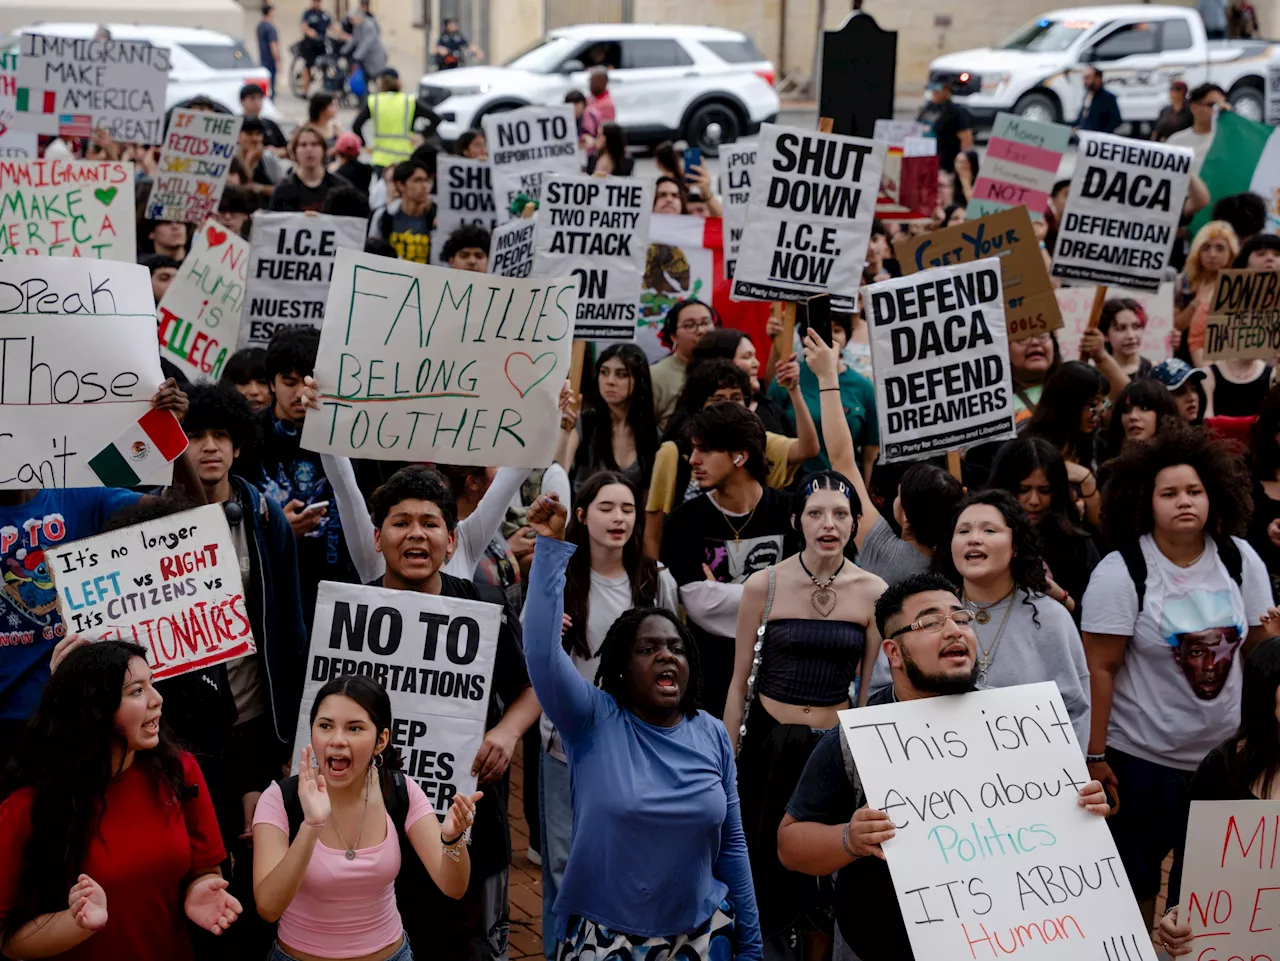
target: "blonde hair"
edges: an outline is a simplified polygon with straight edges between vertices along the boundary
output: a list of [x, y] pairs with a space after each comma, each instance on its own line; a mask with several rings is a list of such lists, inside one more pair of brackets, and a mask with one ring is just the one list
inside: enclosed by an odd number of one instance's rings
[[1233, 262], [1239, 251], [1239, 241], [1233, 228], [1227, 221], [1215, 220], [1207, 223], [1198, 231], [1191, 245], [1186, 261], [1185, 272], [1188, 283], [1192, 290], [1197, 289], [1206, 278], [1200, 263], [1200, 254], [1204, 246], [1211, 240], [1221, 238], [1226, 242], [1229, 253], [1227, 260], [1228, 266]]
[[300, 126], [292, 133], [289, 139], [287, 149], [288, 156], [295, 164], [297, 163], [296, 148], [302, 135], [309, 132], [317, 138], [321, 146], [325, 150], [327, 156], [328, 146], [327, 139], [324, 133], [318, 126], [309, 123]]

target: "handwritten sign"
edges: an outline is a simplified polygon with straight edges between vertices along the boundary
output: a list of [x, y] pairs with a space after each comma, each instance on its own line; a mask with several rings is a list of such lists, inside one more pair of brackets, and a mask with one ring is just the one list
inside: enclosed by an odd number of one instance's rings
[[1164, 275], [1187, 190], [1193, 156], [1191, 149], [1091, 132], [1081, 131], [1079, 151], [1053, 259], [1052, 276], [1150, 290], [1157, 289]]
[[301, 444], [308, 450], [387, 460], [431, 461], [454, 464], [546, 467], [551, 461], [559, 428], [558, 391], [567, 375], [577, 300], [577, 282], [573, 278], [522, 280], [407, 263], [344, 249], [337, 254], [315, 371], [322, 409], [307, 416]]
[[15, 127], [39, 134], [88, 138], [95, 129], [105, 129], [114, 141], [125, 143], [156, 144], [162, 143], [166, 89], [170, 67], [170, 50], [142, 40], [115, 41], [27, 33], [20, 35]]
[[[1131, 299], [1140, 304], [1148, 322], [1142, 332], [1140, 355], [1155, 361], [1173, 355], [1174, 284], [1166, 281], [1154, 292], [1111, 287], [1107, 291], [1107, 298]], [[1054, 292], [1063, 318], [1064, 326], [1056, 332], [1060, 355], [1065, 359], [1079, 358], [1080, 354], [1079, 345], [1084, 331], [1087, 327], [1096, 288], [1090, 285], [1057, 288]]]
[[994, 959], [1014, 955], [1027, 961], [1057, 961], [1091, 958], [1100, 961], [1155, 961], [1154, 952], [1106, 822], [1077, 805], [1077, 794], [1090, 777], [1057, 685], [1042, 683], [840, 711], [840, 719], [870, 806], [891, 815], [897, 835], [882, 845], [916, 959]]
[[997, 211], [1020, 205], [1026, 206], [1032, 219], [1040, 220], [1047, 206], [1063, 153], [1069, 144], [1071, 129], [1066, 125], [1031, 120], [1002, 111], [997, 115], [984, 159], [967, 208], [967, 218], [972, 220]]
[[1280, 863], [1277, 856], [1280, 833], [1280, 801], [1249, 800], [1237, 801], [1191, 801], [1185, 849], [1179, 920], [1191, 924], [1197, 957], [1207, 959], [1265, 961], [1280, 958]]
[[904, 275], [923, 269], [993, 257], [1000, 262], [1008, 336], [1011, 342], [1059, 328], [1063, 323], [1042, 253], [1026, 209], [1019, 207], [992, 214], [928, 234], [899, 238], [894, 243], [894, 250]]
[[390, 739], [404, 757], [406, 775], [416, 780], [439, 815], [447, 811], [455, 795], [475, 792], [476, 780], [470, 766], [484, 738], [491, 683], [502, 614], [498, 605], [409, 591], [325, 582], [319, 586], [295, 746], [308, 744], [311, 736], [310, 709], [322, 685], [334, 678], [354, 673], [376, 680], [389, 694], [394, 722]]
[[631, 343], [635, 337], [641, 283], [644, 271], [652, 203], [652, 185], [632, 177], [556, 176], [544, 182], [544, 202], [539, 212], [541, 226], [537, 232], [533, 272], [535, 276], [576, 276], [579, 283], [575, 339]]
[[489, 272], [500, 276], [518, 278], [531, 276], [533, 266], [536, 219], [536, 217], [513, 220], [495, 227], [491, 234]]
[[216, 213], [225, 183], [230, 161], [236, 150], [242, 117], [175, 107], [147, 204], [147, 217], [156, 220], [202, 223]]
[[1243, 269], [1221, 271], [1207, 319], [1205, 357], [1209, 360], [1228, 358], [1271, 359], [1280, 353], [1280, 270], [1267, 271]]
[[887, 145], [857, 138], [768, 124], [761, 128], [758, 159], [753, 171], [746, 225], [732, 288], [733, 299], [801, 301], [821, 292], [830, 292], [832, 309], [855, 310]]
[[340, 249], [363, 250], [366, 226], [362, 219], [311, 213], [259, 212], [254, 215], [247, 289], [238, 347], [265, 347], [278, 326], [321, 326], [336, 253]]
[[520, 193], [536, 203], [541, 200], [543, 181], [549, 173], [576, 174], [582, 169], [583, 161], [579, 148], [576, 121], [571, 103], [551, 106], [527, 107], [500, 113], [489, 113], [481, 119], [488, 147], [496, 217], [502, 222], [512, 219], [511, 204]]
[[183, 369], [191, 379], [218, 381], [227, 358], [236, 348], [243, 310], [249, 255], [249, 243], [211, 219], [195, 235], [189, 251], [157, 309], [160, 347], [166, 359]]
[[991, 258], [935, 268], [863, 288], [863, 305], [868, 317], [883, 462], [917, 459], [1015, 435], [1013, 400], [999, 262]]
[[436, 201], [437, 211], [435, 233], [436, 241], [432, 244], [431, 263], [443, 266], [442, 251], [447, 240], [456, 229], [465, 224], [476, 224], [492, 232], [505, 218], [500, 218], [495, 210], [491, 168], [487, 162], [442, 154], [437, 159]]
[[15, 49], [11, 48], [0, 52], [0, 158], [16, 158], [33, 157], [37, 155], [37, 134], [14, 129], [13, 124], [16, 110], [18, 57]]
[[724, 267], [726, 279], [733, 279], [742, 236], [745, 228], [747, 208], [751, 189], [752, 169], [756, 163], [757, 147], [755, 143], [743, 144], [736, 143], [721, 147], [721, 159], [724, 181], [722, 201], [725, 238]]
[[136, 262], [137, 252], [134, 200], [134, 172], [132, 163], [111, 161], [0, 160], [0, 255], [69, 257]]

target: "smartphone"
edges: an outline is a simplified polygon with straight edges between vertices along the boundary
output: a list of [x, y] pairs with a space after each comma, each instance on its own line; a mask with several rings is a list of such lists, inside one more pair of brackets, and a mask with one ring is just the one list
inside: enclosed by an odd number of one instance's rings
[[830, 298], [828, 294], [821, 294], [809, 298], [805, 305], [806, 321], [808, 327], [813, 330], [829, 347], [832, 343], [832, 330]]
[[328, 507], [330, 503], [329, 501], [321, 501], [319, 502], [314, 502], [306, 506], [300, 513], [305, 513], [320, 510]]
[[696, 175], [691, 173], [691, 167], [702, 167], [702, 156], [700, 148], [694, 147], [687, 147], [683, 153], [684, 173], [686, 182], [696, 179]]

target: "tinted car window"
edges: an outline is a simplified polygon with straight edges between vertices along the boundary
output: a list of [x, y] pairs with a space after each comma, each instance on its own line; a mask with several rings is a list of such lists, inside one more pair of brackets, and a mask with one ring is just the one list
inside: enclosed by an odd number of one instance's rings
[[1188, 22], [1182, 19], [1176, 19], [1163, 22], [1162, 46], [1164, 50], [1184, 50], [1192, 48], [1192, 40]]
[[741, 40], [727, 41], [701, 41], [702, 45], [723, 60], [729, 63], [742, 63], [759, 62], [766, 59], [751, 39], [745, 38]]
[[1153, 23], [1138, 23], [1122, 26], [1094, 46], [1094, 58], [1100, 60], [1116, 60], [1130, 55], [1152, 53], [1158, 50], [1157, 41], [1158, 31]]
[[673, 39], [640, 39], [623, 41], [623, 68], [653, 68], [691, 65], [693, 61], [687, 52]]
[[180, 46], [206, 66], [216, 70], [256, 68], [256, 63], [240, 41], [236, 40], [229, 44], [181, 44]]

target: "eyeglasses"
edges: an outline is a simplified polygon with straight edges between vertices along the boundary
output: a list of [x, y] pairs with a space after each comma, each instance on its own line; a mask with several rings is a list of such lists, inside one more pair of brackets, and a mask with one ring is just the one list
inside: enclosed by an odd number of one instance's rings
[[677, 329], [685, 331], [708, 330], [714, 328], [714, 322], [709, 318], [704, 320], [681, 322], [677, 324]]
[[908, 625], [888, 635], [889, 639], [895, 638], [903, 634], [917, 630], [932, 634], [940, 633], [949, 619], [956, 627], [962, 628], [968, 626], [975, 618], [974, 612], [967, 610], [958, 610], [947, 614], [935, 614], [927, 615]]

